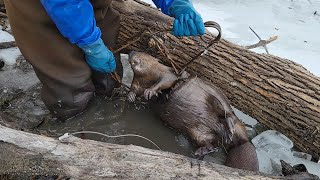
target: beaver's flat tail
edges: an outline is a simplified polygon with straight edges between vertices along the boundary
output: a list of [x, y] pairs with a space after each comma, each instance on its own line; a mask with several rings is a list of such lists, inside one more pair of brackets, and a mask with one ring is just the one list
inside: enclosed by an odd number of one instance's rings
[[227, 158], [225, 164], [225, 165], [231, 167], [241, 169], [252, 171], [259, 171], [259, 165], [257, 156], [256, 151], [254, 146], [251, 142], [247, 142], [239, 146], [237, 146], [229, 150]]

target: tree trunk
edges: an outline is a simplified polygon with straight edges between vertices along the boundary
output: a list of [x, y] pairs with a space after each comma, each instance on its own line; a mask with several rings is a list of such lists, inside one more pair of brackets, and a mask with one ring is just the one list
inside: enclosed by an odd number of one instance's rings
[[[320, 146], [320, 79], [308, 71], [300, 65], [289, 60], [270, 55], [262, 54], [258, 54], [239, 46], [225, 40], [221, 41], [209, 48], [207, 53], [200, 57], [186, 69], [187, 71], [198, 76], [205, 81], [215, 84], [223, 90], [230, 100], [232, 105], [270, 128], [281, 132], [293, 140], [296, 146], [301, 150], [310, 153], [315, 157], [319, 158]], [[205, 49], [208, 41], [213, 39], [215, 36], [208, 32], [202, 37], [178, 38], [172, 35], [167, 31], [171, 29], [173, 19], [163, 14], [159, 11], [141, 2], [132, 0], [124, 1], [113, 1], [114, 8], [120, 12], [121, 16], [121, 22], [120, 35], [118, 43], [118, 48], [123, 47], [130, 42], [134, 41], [137, 37], [142, 36], [138, 41], [128, 46], [126, 50], [134, 50], [143, 51], [158, 57], [166, 62], [169, 62], [168, 58], [159, 52], [159, 48], [154, 48], [154, 40], [149, 39], [154, 35], [165, 47], [160, 46], [162, 50], [166, 52], [175, 63], [180, 67], [192, 59], [201, 51]], [[147, 31], [151, 33], [144, 33]]]
[[83, 140], [72, 136], [60, 141], [52, 138], [33, 134], [21, 131], [14, 130], [0, 125], [0, 156], [0, 178], [15, 179], [27, 179], [43, 177], [56, 177], [56, 179], [68, 178], [83, 179], [183, 179], [265, 179], [277, 179], [282, 177], [273, 177], [265, 175], [261, 173], [239, 170], [216, 164], [202, 161], [198, 161], [184, 156], [162, 151], [153, 150], [131, 145], [127, 146], [104, 143], [90, 140]]

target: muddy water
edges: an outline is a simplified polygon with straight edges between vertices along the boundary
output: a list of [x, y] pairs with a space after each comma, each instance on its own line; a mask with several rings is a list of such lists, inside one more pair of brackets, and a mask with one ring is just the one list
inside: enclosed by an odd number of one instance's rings
[[[49, 121], [42, 124], [39, 128], [39, 130], [49, 131], [50, 133], [59, 136], [65, 133], [70, 133], [85, 130], [98, 132], [110, 135], [135, 134], [143, 136], [149, 139], [158, 145], [163, 150], [192, 157], [195, 150], [195, 148], [187, 139], [187, 138], [171, 129], [163, 124], [159, 117], [154, 114], [146, 103], [142, 102], [130, 103], [126, 101], [124, 96], [120, 97], [114, 98], [112, 100], [101, 97], [95, 97], [85, 112], [75, 117], [64, 122]], [[141, 138], [133, 137], [109, 138], [98, 135], [86, 134], [84, 138], [119, 144], [127, 145], [131, 144], [154, 149], [158, 149], [153, 144]], [[133, 73], [128, 63], [128, 55], [122, 55], [121, 58], [124, 69], [123, 83], [130, 85], [133, 77]]]
[[[186, 138], [163, 124], [161, 120], [150, 110], [146, 104], [139, 103], [135, 104], [129, 103], [118, 98], [112, 100], [108, 100], [96, 97], [89, 107], [86, 112], [65, 122], [58, 123], [53, 121], [48, 122], [42, 125], [39, 129], [46, 130], [58, 135], [62, 135], [67, 132], [69, 133], [84, 130], [99, 132], [110, 135], [131, 134], [137, 134], [146, 137], [154, 142], [163, 150], [185, 155], [191, 157], [195, 149], [193, 145], [189, 143]], [[128, 145], [128, 144], [132, 144], [154, 149], [158, 149], [149, 142], [143, 139], [135, 137], [108, 138], [98, 135], [93, 135], [87, 134], [84, 138], [97, 140], [112, 143]]]
[[[125, 101], [125, 96], [121, 96], [113, 99], [112, 100], [101, 97], [95, 97], [85, 112], [65, 122], [47, 121], [40, 126], [39, 130], [49, 131], [50, 133], [59, 136], [63, 135], [65, 133], [69, 133], [86, 130], [87, 131], [93, 131], [111, 135], [135, 134], [143, 136], [151, 140], [159, 146], [163, 150], [192, 157], [196, 148], [185, 136], [177, 132], [164, 124], [161, 120], [150, 108], [146, 103], [139, 101], [132, 103]], [[133, 137], [109, 138], [98, 135], [86, 134], [81, 138], [96, 140], [111, 143], [127, 145], [131, 144], [154, 149], [158, 149], [153, 144], [141, 138]], [[123, 83], [130, 85], [133, 77], [133, 73], [128, 63], [128, 56], [123, 54], [121, 58], [124, 69]], [[225, 157], [225, 153], [222, 151], [217, 153], [211, 154], [205, 157], [204, 160], [221, 164], [224, 162]], [[257, 123], [255, 120], [235, 109], [235, 112], [237, 116], [248, 124], [252, 126]]]

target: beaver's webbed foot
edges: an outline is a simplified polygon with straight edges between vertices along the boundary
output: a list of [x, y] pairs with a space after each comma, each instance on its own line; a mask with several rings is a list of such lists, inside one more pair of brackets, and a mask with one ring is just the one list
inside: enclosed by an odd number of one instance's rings
[[153, 89], [155, 88], [149, 88], [144, 91], [144, 96], [146, 100], [150, 100], [153, 96], [158, 96], [158, 92]]
[[134, 102], [136, 97], [136, 93], [135, 93], [131, 91], [128, 93], [127, 99], [128, 97], [129, 102]]
[[214, 152], [218, 152], [219, 150], [219, 148], [218, 147], [214, 147], [212, 144], [208, 144], [208, 145], [198, 148], [195, 152], [195, 155], [198, 156], [202, 157], [206, 155]]

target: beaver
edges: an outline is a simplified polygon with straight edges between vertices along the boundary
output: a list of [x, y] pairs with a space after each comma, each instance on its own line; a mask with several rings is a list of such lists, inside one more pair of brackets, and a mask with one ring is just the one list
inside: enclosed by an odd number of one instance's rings
[[209, 85], [196, 76], [191, 76], [186, 72], [182, 75], [178, 77], [174, 72], [173, 68], [163, 65], [160, 60], [152, 56], [142, 52], [133, 52], [129, 53], [129, 61], [134, 72], [134, 76], [128, 98], [129, 102], [133, 102], [137, 96], [144, 96], [148, 101], [153, 97], [157, 97], [153, 104], [162, 120], [170, 126], [189, 137], [199, 148], [195, 151], [195, 155], [202, 156], [214, 152], [223, 147], [228, 153], [225, 165], [232, 167], [255, 171], [258, 171], [258, 162], [255, 148], [249, 140], [244, 125], [237, 117], [234, 113], [227, 98], [221, 90], [215, 86]]

